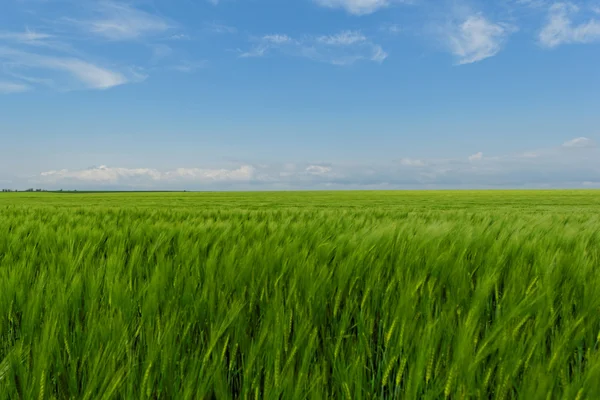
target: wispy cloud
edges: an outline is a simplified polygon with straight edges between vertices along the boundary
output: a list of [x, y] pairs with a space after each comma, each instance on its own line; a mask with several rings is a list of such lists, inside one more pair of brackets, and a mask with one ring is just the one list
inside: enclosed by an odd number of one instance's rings
[[269, 49], [269, 46], [265, 45], [258, 45], [256, 46], [255, 46], [251, 49], [247, 51], [241, 51], [240, 49], [240, 53], [239, 57], [242, 58], [248, 58], [261, 57], [265, 55]]
[[482, 152], [478, 152], [468, 157], [468, 160], [471, 161], [478, 161], [483, 159], [483, 154]]
[[44, 41], [53, 37], [53, 35], [42, 33], [38, 33], [27, 29], [22, 32], [14, 32], [0, 31], [0, 40], [5, 40], [19, 42], [19, 43], [37, 45]]
[[358, 15], [363, 15], [370, 14], [378, 10], [389, 6], [394, 3], [411, 3], [414, 1], [408, 0], [314, 0], [318, 5], [334, 9], [342, 9], [351, 14]]
[[5, 94], [20, 93], [25, 92], [31, 89], [32, 88], [28, 85], [20, 83], [0, 81], [0, 94]]
[[127, 79], [123, 74], [103, 68], [85, 61], [76, 59], [68, 58], [60, 59], [58, 58], [38, 57], [36, 62], [38, 66], [65, 71], [72, 75], [87, 86], [88, 88], [99, 89], [105, 89], [121, 85], [127, 83]]
[[0, 31], [0, 43], [4, 43], [11, 46], [28, 47], [35, 47], [44, 48], [55, 51], [72, 53], [73, 49], [71, 45], [62, 41], [56, 36], [51, 34], [34, 31], [27, 28], [23, 31]]
[[18, 81], [22, 82], [28, 86], [29, 90], [33, 90], [34, 86], [40, 85], [49, 87], [54, 88], [55, 84], [54, 80], [50, 78], [42, 78], [31, 76], [13, 71], [5, 66], [4, 71], [6, 75], [18, 80]]
[[233, 34], [237, 33], [237, 28], [227, 25], [215, 22], [205, 23], [205, 30], [208, 32], [218, 34]]
[[505, 0], [505, 2], [509, 5], [520, 6], [524, 6], [529, 7], [535, 9], [543, 8], [549, 6], [547, 5], [553, 1], [551, 0]]
[[361, 60], [382, 63], [388, 55], [381, 46], [372, 42], [359, 31], [342, 31], [336, 34], [319, 36], [306, 36], [299, 39], [283, 34], [270, 34], [257, 39], [254, 47], [247, 51], [241, 53], [239, 57], [261, 57], [272, 51], [279, 52], [285, 54], [307, 58], [316, 61], [324, 62], [336, 65], [349, 65]]
[[128, 80], [122, 73], [110, 70], [80, 59], [67, 57], [46, 56], [13, 49], [6, 47], [0, 47], [0, 60], [10, 63], [11, 68], [17, 68], [21, 67], [64, 72], [88, 88], [97, 89], [104, 89], [120, 85], [128, 82]]
[[562, 44], [577, 43], [585, 43], [600, 42], [600, 20], [592, 18], [584, 22], [578, 24], [574, 22], [574, 17], [580, 13], [581, 8], [573, 3], [556, 3], [550, 7], [546, 23], [539, 34], [539, 41], [542, 46], [550, 48], [556, 47]]
[[422, 167], [427, 166], [425, 162], [419, 159], [405, 158], [400, 159], [400, 164], [404, 166], [415, 167]]
[[191, 38], [188, 34], [180, 33], [178, 34], [174, 34], [168, 37], [169, 40], [178, 40], [176, 41], [183, 40], [190, 40]]
[[[160, 38], [165, 39], [164, 33], [173, 26], [167, 19], [142, 10], [128, 2], [104, 1], [83, 2], [76, 7], [66, 7], [62, 17], [51, 24], [45, 23], [45, 30], [35, 30], [28, 27], [21, 31], [0, 31], [0, 67], [4, 75], [16, 79], [31, 89], [41, 85], [60, 90], [87, 89], [105, 89], [145, 79], [138, 66], [124, 66], [116, 57], [119, 53], [103, 53], [99, 59], [105, 60], [114, 56], [113, 60], [98, 62], [91, 52], [97, 47], [83, 47], [84, 42], [81, 38], [99, 37], [109, 41], [129, 41], [140, 39], [136, 44], [152, 49], [152, 56], [146, 61], [155, 64], [173, 54], [173, 49], [166, 44], [151, 40], [151, 35], [162, 34]], [[5, 93], [17, 91], [4, 88]], [[185, 34], [180, 32], [180, 40]]]
[[595, 141], [589, 138], [585, 137], [579, 137], [568, 141], [563, 144], [563, 147], [572, 148], [591, 148], [596, 147], [596, 145]]
[[152, 50], [152, 57], [154, 62], [156, 62], [167, 57], [168, 57], [173, 54], [173, 50], [170, 46], [163, 43], [159, 43], [151, 46]]
[[92, 34], [111, 40], [117, 41], [138, 39], [145, 36], [162, 33], [168, 30], [172, 26], [163, 18], [149, 13], [139, 9], [135, 8], [128, 4], [109, 1], [104, 1], [96, 4], [92, 10], [94, 17], [87, 19], [66, 19]]
[[286, 44], [289, 43], [293, 43], [295, 42], [292, 38], [287, 35], [281, 34], [269, 34], [271, 35], [267, 35], [263, 36], [262, 41], [276, 45]]
[[516, 27], [507, 24], [499, 23], [495, 23], [487, 19], [481, 14], [473, 14], [456, 23], [452, 23], [447, 25], [440, 30], [442, 37], [449, 49], [456, 58], [458, 65], [474, 63], [494, 56], [501, 51], [509, 35], [516, 31]]
[[361, 32], [353, 31], [343, 31], [337, 34], [326, 36], [321, 36], [317, 38], [317, 41], [324, 44], [332, 46], [347, 46], [359, 43], [363, 43], [367, 41], [367, 39]]
[[388, 23], [380, 26], [380, 31], [387, 33], [391, 35], [395, 35], [399, 34], [403, 32], [403, 30], [401, 26], [397, 24], [392, 24]]

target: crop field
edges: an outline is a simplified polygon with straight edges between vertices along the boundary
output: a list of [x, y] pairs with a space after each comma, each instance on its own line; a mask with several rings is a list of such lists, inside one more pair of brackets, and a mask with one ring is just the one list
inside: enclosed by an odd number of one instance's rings
[[0, 399], [385, 399], [600, 399], [600, 191], [434, 191], [428, 192], [152, 193], [0, 193]]

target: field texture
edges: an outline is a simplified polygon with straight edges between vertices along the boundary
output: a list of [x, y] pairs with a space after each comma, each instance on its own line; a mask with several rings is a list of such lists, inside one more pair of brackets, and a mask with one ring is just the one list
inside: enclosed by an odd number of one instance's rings
[[131, 194], [0, 194], [0, 399], [231, 399], [236, 398], [309, 399], [443, 399], [600, 399], [600, 191], [498, 192], [430, 192]]

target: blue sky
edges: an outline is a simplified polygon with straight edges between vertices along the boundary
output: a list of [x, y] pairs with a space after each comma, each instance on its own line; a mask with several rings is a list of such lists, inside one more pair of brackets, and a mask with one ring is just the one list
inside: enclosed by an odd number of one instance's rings
[[97, 1], [85, 0], [3, 0], [0, 23], [0, 186], [10, 188], [42, 187], [49, 189], [327, 189], [600, 187], [600, 33], [600, 1], [495, 0], [181, 0]]

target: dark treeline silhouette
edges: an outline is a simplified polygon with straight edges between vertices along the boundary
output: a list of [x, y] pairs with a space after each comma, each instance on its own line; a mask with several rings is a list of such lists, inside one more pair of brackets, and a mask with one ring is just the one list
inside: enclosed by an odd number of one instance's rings
[[[36, 189], [30, 188], [22, 191], [23, 192], [45, 192], [48, 190], [42, 189]], [[0, 191], [5, 192], [19, 192], [19, 190], [7, 189], [3, 189]]]

